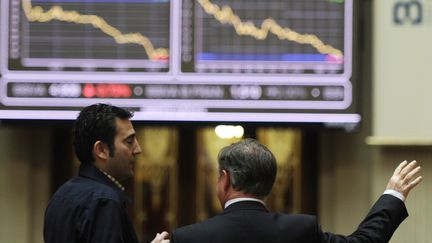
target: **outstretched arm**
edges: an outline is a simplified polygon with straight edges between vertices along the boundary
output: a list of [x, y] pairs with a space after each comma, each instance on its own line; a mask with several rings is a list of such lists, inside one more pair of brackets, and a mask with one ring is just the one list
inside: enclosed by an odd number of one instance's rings
[[422, 181], [422, 177], [418, 175], [421, 169], [414, 160], [408, 164], [405, 160], [396, 168], [387, 185], [387, 190], [393, 190], [403, 196], [401, 198], [390, 195], [384, 195], [376, 202], [358, 228], [354, 233], [348, 236], [337, 235], [330, 233], [321, 233], [321, 242], [346, 243], [363, 243], [367, 242], [369, 243], [388, 242], [399, 225], [408, 215], [403, 201], [408, 195], [410, 191]]

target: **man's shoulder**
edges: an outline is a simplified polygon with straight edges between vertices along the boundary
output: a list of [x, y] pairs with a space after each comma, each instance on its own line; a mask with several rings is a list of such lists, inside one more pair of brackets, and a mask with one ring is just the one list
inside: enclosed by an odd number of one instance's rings
[[273, 225], [278, 226], [277, 228], [285, 229], [289, 229], [295, 226], [299, 226], [303, 227], [308, 224], [311, 227], [316, 227], [317, 221], [316, 216], [303, 214], [296, 214], [296, 215], [280, 213], [267, 213], [269, 212], [257, 217], [255, 219], [248, 217], [244, 217], [244, 221], [240, 218], [235, 217], [235, 218], [229, 217], [232, 215], [221, 214], [211, 218], [204, 220], [200, 222], [184, 226], [177, 229], [173, 232], [173, 235], [194, 235], [198, 233], [203, 234], [208, 234], [211, 232], [222, 230], [227, 230], [221, 228], [229, 228], [234, 229], [239, 223], [244, 227], [249, 224], [253, 225], [258, 224], [267, 224], [262, 227], [272, 227]]
[[294, 214], [276, 213], [270, 213], [270, 214], [274, 219], [278, 220], [291, 221], [296, 221], [294, 222], [300, 221], [311, 222], [316, 221], [316, 217], [315, 215], [301, 214]]
[[110, 200], [121, 203], [121, 198], [119, 194], [116, 190], [109, 186], [94, 180], [84, 177], [78, 176], [71, 179], [61, 186], [56, 192], [53, 197], [53, 199], [58, 199], [65, 198], [72, 201], [91, 201], [103, 199], [106, 200]]
[[182, 235], [189, 236], [187, 235], [195, 234], [198, 232], [204, 234], [208, 233], [207, 231], [208, 229], [212, 229], [220, 225], [220, 221], [222, 218], [221, 214], [216, 216], [208, 219], [192, 224], [181, 227], [174, 230], [173, 235], [177, 235], [177, 236]]
[[319, 227], [317, 217], [313, 215], [301, 214], [291, 214], [273, 213], [272, 216], [274, 220], [275, 224], [282, 232], [290, 230], [297, 231], [298, 235], [302, 235], [310, 233], [315, 233]]
[[[185, 226], [177, 229], [172, 234], [172, 243], [183, 243], [187, 242], [191, 243], [200, 242], [262, 242], [269, 237], [277, 235], [279, 239], [287, 240], [292, 239], [315, 239], [318, 227], [316, 217], [311, 215], [294, 215], [278, 213], [267, 213], [259, 214], [246, 215], [242, 217], [230, 214], [224, 214], [205, 220], [201, 222]], [[238, 233], [243, 231], [243, 235]], [[277, 242], [273, 240], [267, 242]]]

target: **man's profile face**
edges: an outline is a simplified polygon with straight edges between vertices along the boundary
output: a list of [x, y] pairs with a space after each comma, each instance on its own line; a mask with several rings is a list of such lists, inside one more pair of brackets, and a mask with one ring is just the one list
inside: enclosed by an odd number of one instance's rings
[[129, 119], [122, 119], [116, 118], [116, 134], [114, 140], [114, 156], [108, 158], [106, 172], [111, 175], [115, 178], [120, 181], [124, 180], [133, 176], [134, 165], [135, 163], [135, 158], [137, 154], [141, 153], [141, 148], [138, 143], [135, 135], [135, 131]]

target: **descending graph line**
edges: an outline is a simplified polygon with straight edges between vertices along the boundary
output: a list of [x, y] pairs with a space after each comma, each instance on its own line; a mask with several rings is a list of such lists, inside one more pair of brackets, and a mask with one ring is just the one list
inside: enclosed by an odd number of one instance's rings
[[108, 23], [100, 16], [94, 15], [81, 14], [76, 11], [66, 11], [60, 6], [53, 6], [46, 12], [41, 6], [32, 6], [31, 0], [22, 0], [22, 6], [27, 19], [31, 22], [47, 22], [55, 20], [78, 24], [86, 24], [91, 25], [95, 28], [100, 30], [109, 36], [113, 37], [116, 43], [121, 44], [136, 44], [141, 45], [144, 49], [150, 60], [165, 60], [169, 58], [168, 49], [164, 48], [159, 48], [155, 49], [149, 38], [139, 33], [130, 33], [124, 34], [119, 30]]
[[233, 26], [238, 35], [250, 36], [258, 40], [265, 40], [270, 32], [275, 35], [281, 40], [287, 40], [296, 42], [300, 44], [309, 44], [319, 52], [323, 54], [331, 54], [338, 58], [342, 58], [343, 54], [341, 50], [339, 50], [328, 44], [326, 44], [315, 35], [311, 34], [301, 34], [289, 28], [280, 26], [274, 19], [268, 18], [263, 21], [260, 28], [256, 26], [252, 21], [244, 21], [237, 15], [233, 12], [232, 8], [226, 5], [222, 6], [222, 8], [208, 0], [197, 0], [207, 14], [211, 15], [218, 21], [223, 24], [228, 24]]

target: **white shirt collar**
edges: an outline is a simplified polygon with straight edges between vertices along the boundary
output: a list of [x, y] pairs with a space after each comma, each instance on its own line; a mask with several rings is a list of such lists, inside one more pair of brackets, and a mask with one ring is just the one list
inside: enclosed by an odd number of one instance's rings
[[229, 200], [225, 203], [224, 208], [226, 208], [232, 204], [242, 201], [253, 201], [258, 202], [264, 205], [265, 205], [264, 201], [261, 200], [256, 198], [244, 197], [240, 197], [242, 198], [236, 198]]

